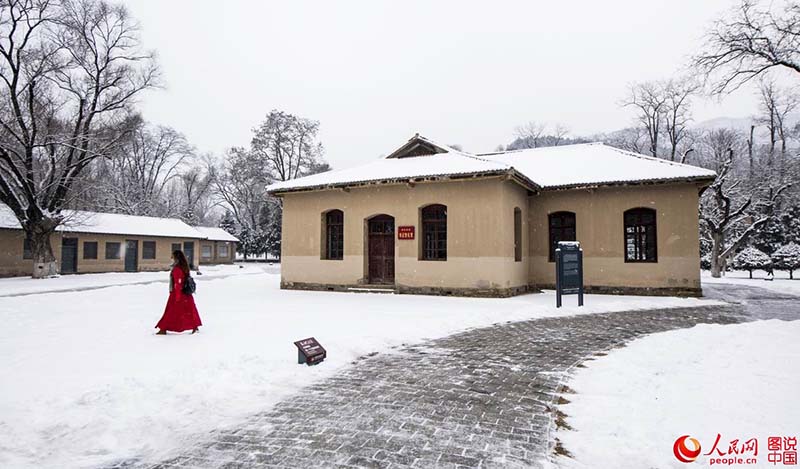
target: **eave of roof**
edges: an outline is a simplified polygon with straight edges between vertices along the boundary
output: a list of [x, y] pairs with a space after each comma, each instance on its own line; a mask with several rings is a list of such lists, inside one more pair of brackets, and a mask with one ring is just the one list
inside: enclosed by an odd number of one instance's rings
[[288, 193], [307, 192], [326, 190], [345, 189], [360, 187], [366, 187], [378, 185], [401, 184], [414, 184], [424, 182], [441, 182], [457, 180], [490, 178], [502, 176], [511, 176], [516, 179], [522, 186], [526, 185], [535, 190], [538, 187], [522, 175], [515, 171], [513, 169], [507, 169], [462, 173], [428, 175], [424, 176], [388, 178], [325, 184], [279, 189], [268, 191], [269, 194], [275, 196], [281, 196]]

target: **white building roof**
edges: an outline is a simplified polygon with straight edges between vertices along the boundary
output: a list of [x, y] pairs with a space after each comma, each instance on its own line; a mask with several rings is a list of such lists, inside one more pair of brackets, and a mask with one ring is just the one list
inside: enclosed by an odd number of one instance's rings
[[[713, 171], [625, 151], [600, 143], [582, 144], [483, 154], [471, 154], [442, 145], [417, 135], [402, 147], [385, 158], [352, 168], [327, 172], [273, 184], [268, 187], [270, 194], [301, 190], [322, 189], [367, 183], [407, 181], [422, 178], [464, 177], [497, 174], [510, 174], [535, 190], [634, 183], [703, 180], [712, 180], [716, 175]], [[418, 156], [425, 148], [429, 149], [428, 154]]]
[[[58, 227], [56, 231], [83, 233], [128, 235], [203, 239], [204, 235], [199, 231], [179, 219], [126, 215], [94, 212], [66, 210], [62, 212], [66, 218], [64, 224]], [[21, 229], [20, 225], [10, 208], [0, 203], [0, 228]]]
[[204, 238], [213, 241], [218, 241], [239, 242], [239, 239], [234, 236], [221, 228], [215, 227], [209, 227], [195, 226], [194, 228], [202, 234]]
[[545, 189], [586, 186], [680, 180], [713, 179], [716, 175], [715, 171], [625, 151], [599, 142], [593, 143], [549, 147], [485, 154], [480, 156], [504, 164], [524, 174], [539, 186]]

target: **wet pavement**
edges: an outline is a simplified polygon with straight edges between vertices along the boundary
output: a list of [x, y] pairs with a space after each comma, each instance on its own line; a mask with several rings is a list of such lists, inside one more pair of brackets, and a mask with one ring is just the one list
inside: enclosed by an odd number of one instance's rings
[[704, 286], [707, 296], [734, 304], [720, 306], [623, 312], [530, 320], [476, 329], [405, 348], [394, 353], [363, 357], [337, 376], [311, 386], [265, 412], [253, 416], [240, 427], [216, 431], [178, 457], [156, 464], [145, 464], [141, 461], [125, 461], [111, 467], [188, 468], [433, 467], [540, 467], [554, 451], [554, 430], [562, 421], [556, 407], [570, 368], [646, 334], [690, 327], [702, 323], [727, 324], [760, 319], [800, 319], [800, 298], [757, 288], [726, 285]]

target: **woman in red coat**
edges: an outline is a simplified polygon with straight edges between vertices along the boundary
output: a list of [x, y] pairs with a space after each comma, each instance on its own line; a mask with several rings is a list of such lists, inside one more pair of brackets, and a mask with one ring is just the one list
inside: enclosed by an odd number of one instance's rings
[[183, 287], [190, 270], [186, 257], [181, 250], [177, 250], [172, 253], [173, 266], [170, 279], [170, 292], [164, 314], [156, 326], [159, 330], [158, 335], [165, 335], [167, 331], [178, 332], [189, 330], [195, 333], [202, 324], [192, 294], [183, 294]]

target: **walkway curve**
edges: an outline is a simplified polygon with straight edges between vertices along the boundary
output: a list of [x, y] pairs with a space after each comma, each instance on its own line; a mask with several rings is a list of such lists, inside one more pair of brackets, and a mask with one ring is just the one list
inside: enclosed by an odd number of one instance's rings
[[584, 315], [513, 322], [468, 331], [405, 348], [396, 353], [380, 354], [360, 359], [337, 376], [304, 389], [268, 411], [253, 416], [243, 427], [211, 433], [209, 439], [175, 458], [155, 465], [145, 465], [140, 461], [125, 461], [111, 467], [187, 468], [436, 467], [540, 467], [553, 448], [552, 432], [557, 418], [554, 408], [569, 368], [645, 334], [695, 326], [699, 323], [735, 323], [746, 319], [738, 307], [725, 305]]

